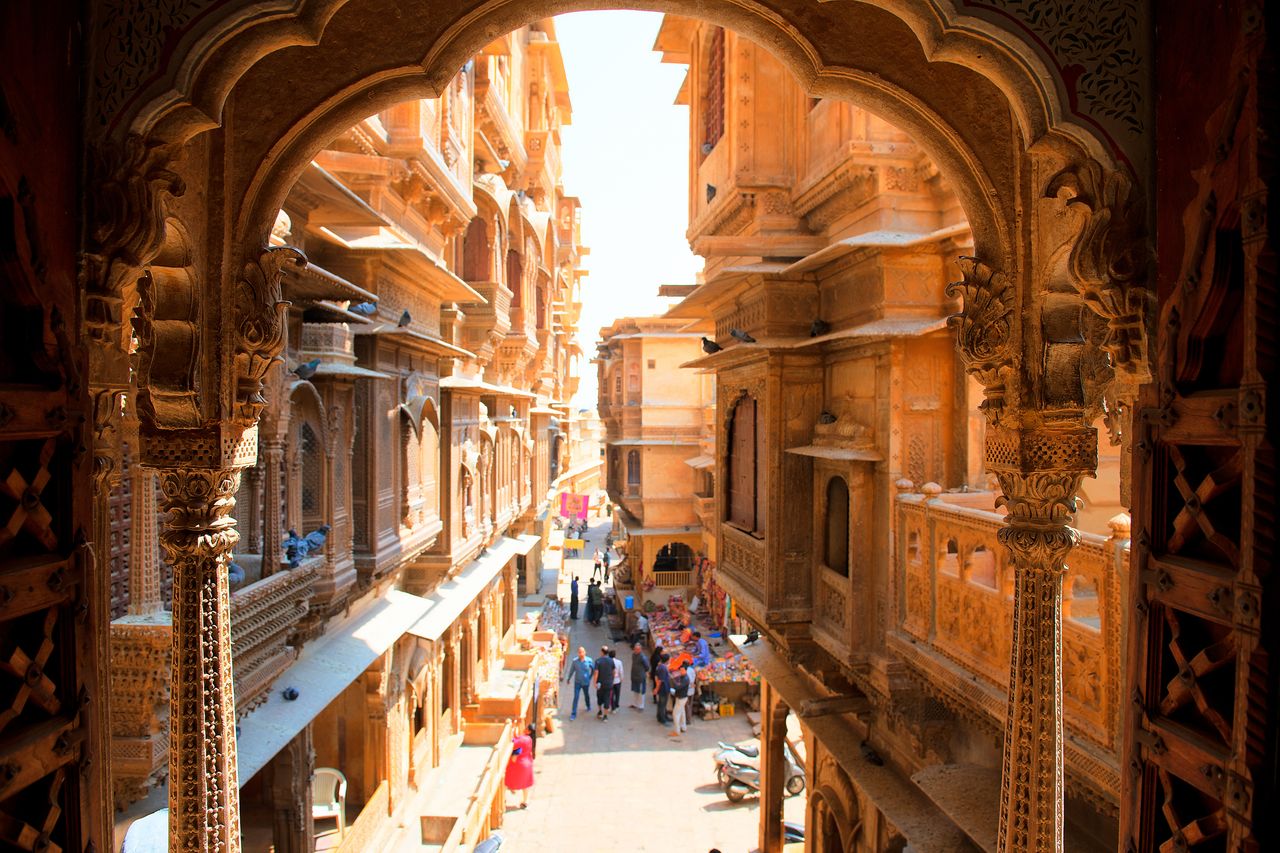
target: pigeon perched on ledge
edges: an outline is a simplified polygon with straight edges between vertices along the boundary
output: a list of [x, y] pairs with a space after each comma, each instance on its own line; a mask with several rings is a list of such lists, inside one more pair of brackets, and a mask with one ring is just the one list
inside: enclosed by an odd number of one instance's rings
[[822, 411], [819, 417], [819, 423], [824, 424], [830, 424], [835, 423], [838, 419], [836, 415], [828, 411]]
[[409, 311], [405, 308], [400, 317], [398, 323], [398, 327], [402, 328], [407, 327], [412, 323], [412, 317]]
[[230, 585], [239, 587], [243, 583], [246, 576], [244, 568], [232, 561], [228, 567], [228, 580]]
[[813, 320], [809, 332], [809, 337], [815, 337], [823, 335], [830, 331], [830, 324], [820, 318]]
[[742, 330], [733, 327], [730, 331], [730, 336], [744, 343], [755, 343], [756, 339], [748, 333]]
[[292, 372], [301, 380], [305, 381], [311, 379], [316, 373], [321, 363], [321, 359], [317, 358], [304, 363], [302, 363], [295, 367]]
[[371, 316], [376, 312], [377, 308], [376, 302], [369, 302], [365, 301], [352, 306], [348, 309], [350, 312], [362, 316]]
[[716, 342], [704, 336], [702, 338], [702, 348], [705, 353], [709, 354], [713, 354], [722, 350], [723, 348]]
[[875, 766], [884, 766], [884, 759], [869, 745], [868, 741], [863, 740], [860, 745], [860, 750], [863, 757], [867, 762]]

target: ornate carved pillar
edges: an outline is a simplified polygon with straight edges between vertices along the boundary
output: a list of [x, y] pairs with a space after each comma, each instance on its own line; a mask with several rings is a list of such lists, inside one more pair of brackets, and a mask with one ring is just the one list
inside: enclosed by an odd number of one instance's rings
[[1080, 537], [1074, 527], [1075, 495], [1083, 477], [1096, 469], [1096, 434], [1090, 429], [1014, 432], [994, 430], [988, 433], [987, 458], [1000, 483], [1008, 524], [999, 533], [1000, 541], [1010, 549], [1015, 577], [1011, 674], [1005, 730], [999, 836], [999, 850], [1062, 851], [1063, 767], [1063, 697], [1061, 671], [1062, 591], [1067, 556]]
[[157, 535], [157, 509], [155, 472], [137, 464], [131, 469], [132, 489], [130, 576], [130, 597], [129, 614], [139, 616], [151, 615], [163, 609]]
[[175, 850], [239, 851], [239, 778], [236, 768], [236, 705], [232, 683], [232, 650], [227, 565], [239, 539], [233, 514], [241, 471], [256, 459], [257, 427], [241, 430], [235, 429], [144, 433], [142, 439], [142, 464], [159, 468], [161, 504], [166, 516], [160, 531], [160, 544], [173, 567], [173, 687], [169, 726], [169, 835]]
[[307, 725], [273, 760], [271, 795], [274, 806], [273, 841], [276, 853], [312, 853], [315, 847], [312, 807], [313, 803], [312, 780], [315, 762], [311, 726]]
[[262, 577], [268, 576], [278, 570], [283, 554], [283, 542], [284, 520], [281, 513], [281, 493], [283, 481], [284, 440], [277, 438], [270, 438], [262, 441], [262, 457], [263, 461], [262, 492], [263, 498]]
[[789, 712], [788, 706], [782, 702], [776, 690], [766, 682], [761, 681], [762, 730], [761, 735], [761, 772], [759, 846], [762, 853], [776, 853], [782, 849], [783, 839], [783, 803], [785, 794], [786, 768], [785, 755], [786, 722]]
[[983, 409], [988, 419], [985, 453], [987, 469], [997, 475], [1008, 520], [998, 537], [1011, 551], [1014, 579], [1010, 685], [1007, 699], [998, 848], [1001, 852], [1063, 850], [1063, 697], [1061, 671], [1062, 588], [1067, 556], [1079, 538], [1073, 524], [1080, 479], [1097, 471], [1097, 436], [1087, 415], [1085, 365], [1091, 348], [1085, 343], [1082, 306], [1057, 293], [1052, 302], [1041, 292], [1020, 294], [1009, 277], [970, 257], [960, 262], [964, 280], [949, 287], [948, 294], [964, 296], [964, 312], [958, 319], [958, 343], [970, 373], [984, 385]]
[[238, 781], [234, 739], [235, 709], [233, 691], [227, 566], [238, 537], [232, 515], [240, 474], [256, 458], [256, 426], [241, 430], [229, 426], [222, 431], [159, 431], [143, 434], [143, 463], [158, 468], [165, 517], [159, 540], [174, 570], [170, 772], [169, 781], [170, 834], [172, 850], [235, 853], [240, 849]]
[[244, 480], [248, 487], [247, 506], [239, 508], [242, 521], [239, 525], [244, 541], [244, 552], [251, 554], [260, 554], [262, 545], [263, 471], [264, 467], [260, 459], [258, 464], [246, 470]]

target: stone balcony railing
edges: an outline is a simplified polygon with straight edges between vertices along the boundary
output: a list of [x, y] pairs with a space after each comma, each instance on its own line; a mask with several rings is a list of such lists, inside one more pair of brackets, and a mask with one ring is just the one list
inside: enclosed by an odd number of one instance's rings
[[233, 664], [237, 713], [242, 716], [261, 704], [272, 683], [297, 656], [298, 650], [291, 642], [307, 614], [323, 557], [316, 557], [303, 562], [297, 569], [284, 569], [234, 592], [231, 597], [231, 624]]
[[[996, 536], [1005, 523], [1002, 514], [949, 501], [934, 484], [926, 484], [924, 494], [901, 494], [895, 505], [897, 634], [901, 641], [893, 644], [932, 687], [950, 701], [965, 703], [1001, 724], [1009, 676], [1012, 629], [1014, 574], [1008, 553]], [[1128, 517], [1122, 515], [1113, 520], [1111, 538], [1082, 532], [1080, 545], [1070, 553], [1063, 595], [1062, 668], [1068, 742], [1068, 771], [1091, 782], [1092, 791], [1109, 799], [1117, 793], [1121, 678], [1120, 602], [1128, 556]]]
[[[144, 796], [167, 776], [169, 740], [168, 707], [171, 673], [172, 624], [170, 611], [160, 610], [147, 616], [125, 616], [111, 624], [111, 673], [112, 775], [116, 807], [121, 810]], [[293, 570], [285, 569], [231, 593], [231, 629], [233, 645], [233, 674], [238, 715], [244, 715], [261, 703], [274, 680], [297, 657], [297, 649], [291, 642], [308, 611], [323, 558], [314, 557]]]

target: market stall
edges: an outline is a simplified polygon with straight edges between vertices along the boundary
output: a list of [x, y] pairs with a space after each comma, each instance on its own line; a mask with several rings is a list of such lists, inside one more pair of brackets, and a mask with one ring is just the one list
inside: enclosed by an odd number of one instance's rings
[[691, 659], [696, 656], [698, 648], [692, 632], [699, 631], [707, 641], [713, 657], [710, 664], [697, 669], [697, 683], [702, 694], [713, 694], [731, 706], [714, 703], [730, 714], [740, 707], [755, 709], [758, 705], [760, 676], [753, 665], [741, 653], [731, 640], [715, 627], [712, 615], [698, 606], [696, 597], [692, 603], [696, 609], [692, 611], [679, 594], [672, 594], [665, 607], [655, 607], [648, 613], [650, 648], [661, 645], [664, 651], [673, 656], [684, 653]]

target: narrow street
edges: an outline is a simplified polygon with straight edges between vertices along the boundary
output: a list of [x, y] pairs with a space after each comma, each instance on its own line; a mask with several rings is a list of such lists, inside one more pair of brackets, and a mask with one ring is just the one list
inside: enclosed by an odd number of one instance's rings
[[[572, 687], [562, 683], [556, 731], [538, 739], [534, 785], [527, 810], [518, 809], [518, 799], [511, 797], [502, 830], [504, 851], [582, 851], [588, 853], [628, 853], [648, 851], [703, 853], [715, 847], [726, 853], [756, 850], [758, 837], [758, 800], [753, 796], [736, 805], [728, 802], [714, 779], [713, 758], [718, 740], [740, 742], [752, 739], [751, 726], [745, 714], [707, 721], [696, 718], [679, 742], [668, 737], [669, 728], [658, 724], [650, 696], [644, 713], [630, 708], [629, 672], [625, 674], [621, 709], [606, 722], [596, 719], [594, 698], [591, 714], [579, 708], [578, 720], [569, 722]], [[583, 559], [568, 559], [561, 580], [561, 599], [568, 601], [569, 582], [575, 573], [584, 592], [591, 573], [594, 548], [603, 548], [611, 519], [592, 517]], [[605, 622], [598, 629], [579, 619], [571, 633], [570, 654], [580, 645], [594, 658], [603, 644], [613, 645]], [[804, 797], [788, 798], [785, 809], [787, 820], [804, 822]], [[553, 570], [559, 566], [559, 552], [546, 552], [544, 565]], [[631, 652], [619, 648], [619, 657], [629, 666]]]

